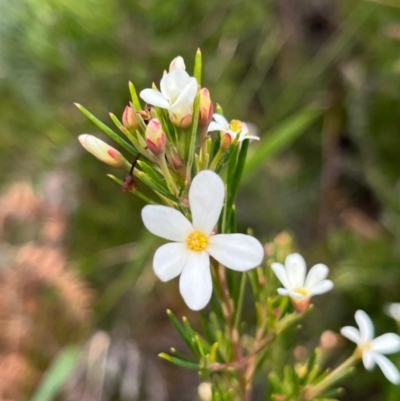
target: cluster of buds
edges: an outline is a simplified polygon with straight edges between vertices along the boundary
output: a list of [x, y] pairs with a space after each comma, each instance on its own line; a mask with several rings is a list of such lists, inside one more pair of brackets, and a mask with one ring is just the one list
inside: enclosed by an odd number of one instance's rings
[[[107, 134], [134, 156], [141, 155], [140, 161], [134, 166], [133, 174], [161, 196], [167, 196], [161, 188], [178, 198], [187, 195], [188, 187], [195, 174], [202, 170], [220, 170], [230, 157], [224, 156], [232, 145], [240, 147], [242, 142], [247, 139], [259, 139], [251, 134], [246, 124], [238, 120], [233, 120], [229, 123], [222, 114], [214, 114], [214, 107], [209, 90], [201, 85], [201, 54], [198, 50], [195, 61], [194, 76], [189, 76], [183, 58], [179, 56], [172, 60], [169, 66], [169, 70], [164, 72], [159, 84], [159, 90], [154, 83], [151, 88], [141, 90], [139, 98], [132, 82], [130, 86], [132, 101], [123, 110], [121, 122], [115, 115], [110, 114], [113, 121], [126, 137], [123, 138], [99, 121], [79, 104], [79, 109]], [[84, 135], [79, 138], [84, 148], [100, 160], [110, 166], [126, 170], [132, 167], [119, 151], [93, 136]], [[213, 133], [219, 130], [219, 136]], [[140, 98], [146, 103], [141, 103]]]
[[[82, 106], [76, 105], [86, 116], [131, 155], [131, 163], [119, 151], [92, 135], [84, 134], [79, 136], [79, 141], [85, 149], [105, 164], [129, 172], [123, 180], [110, 175], [127, 192], [133, 192], [148, 204], [141, 210], [144, 226], [153, 234], [170, 241], [156, 250], [153, 261], [154, 272], [163, 282], [179, 277], [179, 290], [186, 304], [193, 310], [205, 308], [213, 295], [213, 281], [219, 282], [221, 310], [230, 328], [219, 333], [235, 333], [221, 340], [227, 349], [240, 349], [242, 342], [239, 338], [237, 327], [241, 313], [241, 301], [233, 303], [233, 299], [243, 300], [243, 293], [232, 294], [223, 271], [224, 267], [237, 272], [249, 272], [259, 316], [270, 316], [266, 325], [262, 321], [256, 333], [263, 333], [271, 323], [278, 334], [309, 310], [312, 297], [329, 292], [335, 285], [328, 279], [329, 269], [325, 264], [316, 264], [308, 272], [304, 258], [296, 253], [287, 256], [284, 264], [276, 263], [272, 253], [277, 253], [270, 244], [266, 248], [272, 270], [282, 286], [276, 290], [281, 297], [289, 297], [294, 309], [293, 314], [285, 315], [286, 302], [266, 302], [268, 281], [260, 266], [264, 258], [264, 249], [259, 241], [251, 235], [236, 233], [236, 221], [234, 200], [245, 163], [248, 142], [260, 139], [252, 134], [247, 124], [237, 119], [227, 121], [218, 105], [213, 104], [209, 90], [201, 85], [201, 52], [197, 51], [193, 76], [188, 75], [183, 57], [174, 58], [160, 80], [159, 90], [155, 84], [137, 94], [134, 84], [129, 84], [132, 100], [124, 109], [121, 122], [113, 113], [110, 117], [123, 135], [118, 134], [100, 121]], [[360, 330], [346, 325], [341, 332], [343, 336], [356, 343], [356, 350], [350, 358], [329, 374], [324, 374], [314, 383], [298, 390], [302, 400], [313, 400], [331, 386], [346, 369], [361, 359], [369, 371], [376, 363], [391, 382], [400, 384], [400, 372], [384, 355], [400, 351], [400, 336], [390, 332], [374, 339], [373, 323], [365, 312], [359, 311], [354, 315]], [[200, 336], [192, 336], [194, 332], [190, 327], [190, 338], [185, 339], [187, 344], [193, 344], [201, 359], [198, 365], [185, 359], [179, 361], [179, 366], [198, 366], [199, 370], [219, 370], [223, 366], [235, 366], [230, 359], [221, 364], [211, 364], [211, 356], [216, 357], [216, 342], [208, 352], [203, 349], [216, 340], [199, 341]], [[151, 189], [158, 200], [150, 198], [137, 190], [136, 178]], [[253, 375], [253, 369], [240, 369], [244, 375], [238, 382], [243, 384], [243, 395], [248, 389], [248, 372]], [[388, 313], [400, 322], [400, 305], [393, 304], [388, 307]], [[281, 250], [290, 246], [290, 238], [282, 234], [276, 242]], [[298, 366], [297, 373], [300, 378], [306, 379], [310, 362]], [[282, 393], [287, 386], [283, 386], [273, 399], [290, 399]], [[232, 286], [241, 291], [245, 290], [245, 279], [240, 285]], [[255, 356], [261, 349], [259, 344], [249, 355]], [[236, 362], [241, 364], [246, 358], [239, 356]], [[211, 275], [212, 263], [217, 274]], [[219, 172], [226, 170], [222, 180]], [[186, 325], [179, 332], [185, 332]]]

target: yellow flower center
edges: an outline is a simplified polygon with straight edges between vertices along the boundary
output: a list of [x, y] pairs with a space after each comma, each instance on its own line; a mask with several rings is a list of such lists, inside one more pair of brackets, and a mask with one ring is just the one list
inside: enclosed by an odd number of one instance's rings
[[188, 237], [187, 240], [187, 244], [188, 248], [194, 251], [199, 252], [203, 250], [207, 247], [208, 243], [208, 238], [202, 233], [197, 231], [193, 231]]
[[360, 344], [359, 347], [362, 351], [370, 351], [372, 348], [372, 343], [370, 342], [366, 342], [368, 343]]
[[298, 288], [297, 288], [293, 291], [304, 296], [308, 296], [309, 295], [309, 291], [305, 288], [302, 287]]
[[239, 120], [232, 120], [229, 125], [229, 129], [237, 133], [241, 131], [243, 127], [242, 122]]

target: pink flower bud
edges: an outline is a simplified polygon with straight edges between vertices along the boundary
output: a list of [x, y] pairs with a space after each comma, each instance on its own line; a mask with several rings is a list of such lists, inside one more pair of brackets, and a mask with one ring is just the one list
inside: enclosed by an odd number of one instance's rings
[[221, 141], [220, 146], [223, 151], [226, 151], [230, 146], [232, 142], [232, 138], [230, 134], [228, 133], [222, 133], [221, 136]]
[[187, 114], [182, 118], [180, 119], [175, 116], [176, 115], [171, 114], [170, 117], [171, 122], [177, 127], [179, 128], [186, 129], [191, 125], [192, 121], [192, 114]]
[[148, 147], [153, 153], [157, 155], [161, 154], [165, 151], [166, 141], [166, 136], [162, 129], [161, 124], [158, 119], [154, 118], [149, 121], [146, 130], [145, 135], [146, 143]]
[[180, 157], [176, 148], [174, 147], [173, 147], [169, 156], [167, 156], [170, 163], [174, 168], [174, 169], [179, 170], [182, 168], [183, 164], [183, 163]]
[[177, 56], [179, 57], [174, 58], [170, 64], [169, 68], [169, 72], [170, 71], [177, 69], [186, 70], [186, 67], [183, 59], [181, 56]]
[[200, 91], [200, 96], [199, 117], [199, 125], [205, 127], [207, 127], [210, 123], [212, 119], [213, 115], [213, 105], [210, 98], [210, 93], [208, 89], [203, 87]]
[[83, 134], [78, 137], [81, 144], [87, 151], [93, 155], [98, 159], [104, 163], [110, 166], [123, 169], [129, 169], [130, 165], [120, 152], [103, 141], [91, 135], [87, 134]]
[[139, 123], [136, 115], [132, 108], [130, 106], [126, 106], [122, 117], [122, 122], [125, 127], [128, 128], [135, 130], [139, 128]]

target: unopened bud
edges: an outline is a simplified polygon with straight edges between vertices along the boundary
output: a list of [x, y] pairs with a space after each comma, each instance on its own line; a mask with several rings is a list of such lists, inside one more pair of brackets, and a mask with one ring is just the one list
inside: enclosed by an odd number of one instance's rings
[[186, 115], [182, 118], [177, 118], [174, 114], [170, 114], [170, 119], [173, 124], [177, 127], [182, 129], [186, 129], [191, 125], [192, 121], [192, 114], [188, 114]]
[[169, 71], [171, 71], [177, 69], [186, 70], [186, 66], [185, 65], [184, 60], [181, 56], [177, 56], [177, 57], [173, 59], [171, 63], [170, 62]]
[[212, 119], [213, 115], [213, 105], [210, 98], [210, 93], [208, 89], [203, 87], [200, 91], [200, 95], [199, 116], [199, 125], [202, 126], [207, 127], [210, 123]]
[[149, 121], [146, 130], [145, 135], [146, 143], [148, 147], [153, 153], [157, 155], [161, 154], [165, 151], [166, 141], [166, 136], [162, 129], [161, 124], [158, 119], [154, 118]]
[[228, 133], [222, 133], [221, 136], [221, 142], [220, 146], [222, 151], [226, 151], [230, 146], [232, 142], [232, 138], [230, 134]]
[[131, 129], [135, 130], [139, 128], [139, 123], [136, 115], [134, 111], [130, 106], [126, 106], [122, 117], [122, 122], [125, 127]]
[[168, 157], [169, 163], [175, 168], [173, 169], [179, 170], [182, 168], [183, 164], [183, 163], [180, 157], [179, 156], [177, 149], [175, 148], [176, 147], [172, 148], [170, 155]]
[[93, 155], [98, 159], [104, 163], [110, 166], [123, 169], [129, 169], [130, 165], [129, 163], [120, 152], [103, 141], [99, 139], [94, 136], [87, 134], [83, 134], [78, 137], [81, 144], [87, 151]]

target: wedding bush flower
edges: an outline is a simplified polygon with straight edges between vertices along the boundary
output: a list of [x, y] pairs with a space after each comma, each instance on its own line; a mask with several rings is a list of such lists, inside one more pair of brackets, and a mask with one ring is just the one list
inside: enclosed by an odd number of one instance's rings
[[[174, 58], [161, 80], [159, 91], [156, 86], [140, 91], [140, 98], [133, 83], [128, 84], [132, 100], [122, 113], [122, 122], [111, 112], [111, 119], [121, 134], [117, 133], [77, 103], [79, 110], [119, 146], [120, 151], [93, 136], [84, 134], [79, 137], [82, 146], [101, 161], [124, 172], [122, 176], [109, 175], [124, 191], [140, 198], [146, 203], [141, 214], [144, 226], [154, 235], [170, 241], [156, 249], [152, 259], [154, 273], [163, 282], [179, 277], [179, 290], [187, 306], [194, 311], [205, 310], [200, 312], [201, 329], [193, 326], [185, 316], [178, 318], [171, 310], [166, 311], [173, 326], [188, 348], [186, 352], [172, 347], [169, 353], [160, 353], [160, 357], [179, 367], [198, 371], [212, 401], [250, 401], [255, 380], [260, 377], [263, 381], [268, 374], [267, 399], [278, 401], [333, 401], [341, 394], [338, 383], [354, 370], [356, 363], [362, 359], [365, 368], [370, 371], [376, 363], [390, 382], [400, 383], [400, 373], [385, 355], [400, 351], [400, 336], [391, 332], [375, 338], [372, 322], [364, 311], [356, 311], [355, 318], [359, 328], [347, 326], [341, 329], [341, 334], [358, 345], [353, 354], [332, 370], [326, 368], [322, 345], [308, 351], [301, 345], [292, 347], [303, 352], [302, 362], [291, 364], [282, 356], [289, 351], [285, 347], [293, 343], [283, 340], [288, 331], [297, 329], [302, 318], [313, 310], [309, 303], [313, 296], [326, 293], [333, 289], [334, 283], [328, 279], [329, 268], [320, 262], [307, 271], [305, 260], [299, 253], [294, 253], [292, 238], [286, 232], [268, 240], [265, 250], [268, 257], [264, 259], [264, 248], [249, 228], [246, 234], [238, 233], [236, 199], [245, 169], [250, 141], [261, 139], [250, 133], [247, 124], [234, 118], [230, 123], [223, 115], [219, 106], [213, 104], [210, 90], [202, 86], [202, 58], [199, 50], [195, 57], [193, 77], [188, 74], [183, 57]], [[262, 148], [254, 160], [262, 161], [264, 153], [269, 155], [271, 143], [261, 141], [250, 145]], [[385, 309], [388, 315], [399, 321], [399, 304], [391, 304]], [[283, 287], [277, 288], [274, 273]], [[288, 305], [289, 297], [295, 310]], [[121, 152], [131, 155], [127, 159]], [[219, 130], [219, 135], [209, 134]]]

